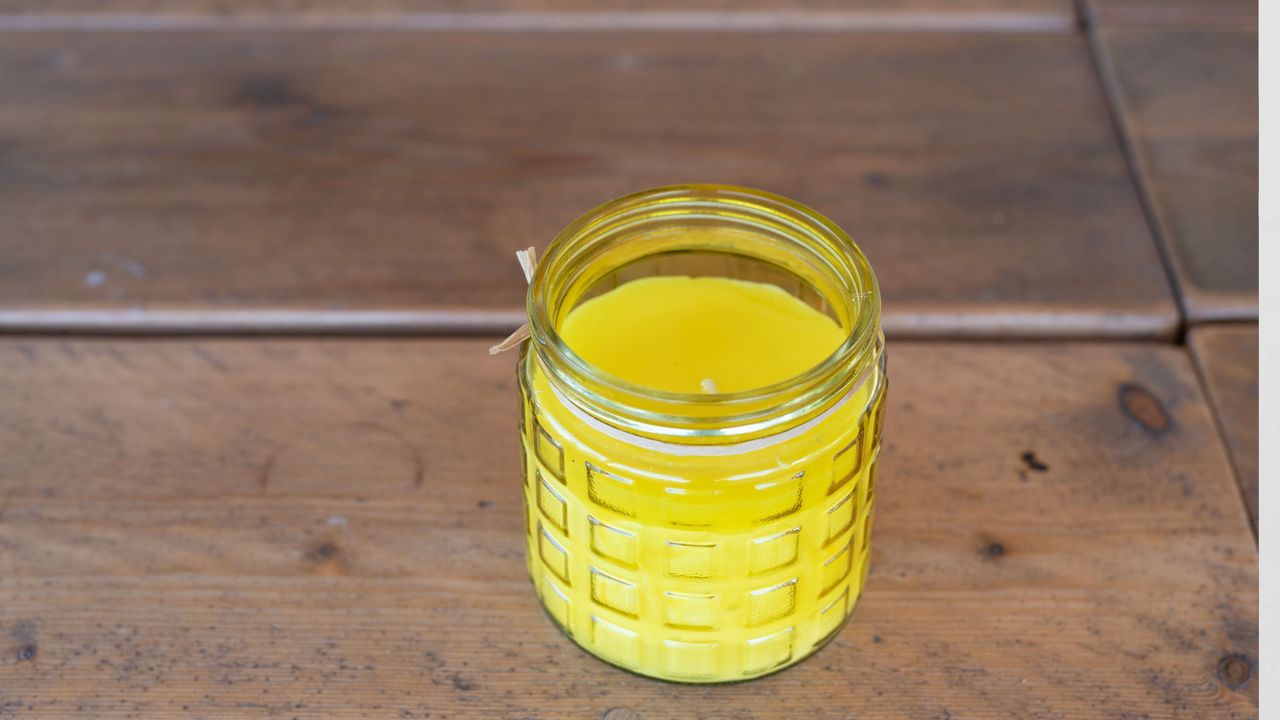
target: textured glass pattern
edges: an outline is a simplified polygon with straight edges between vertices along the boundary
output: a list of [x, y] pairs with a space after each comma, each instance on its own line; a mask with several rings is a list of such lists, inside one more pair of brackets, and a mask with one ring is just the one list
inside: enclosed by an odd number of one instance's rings
[[664, 597], [665, 615], [665, 622], [669, 627], [692, 629], [710, 629], [715, 627], [720, 613], [717, 594], [666, 592]]
[[798, 549], [801, 527], [795, 527], [784, 532], [751, 540], [749, 548], [749, 574], [758, 575], [789, 566], [795, 561], [798, 555]]
[[755, 675], [786, 664], [792, 658], [792, 641], [795, 631], [791, 628], [786, 628], [775, 633], [747, 640], [744, 655], [744, 675]]
[[[578, 426], [538, 388], [534, 370], [521, 379], [522, 460], [531, 575], [549, 616], [584, 648], [610, 662], [640, 673], [690, 683], [750, 678], [782, 668], [812, 653], [840, 629], [859, 597], [868, 572], [880, 432], [884, 419], [884, 382], [870, 382], [865, 396], [850, 401], [846, 420], [832, 416], [831, 428], [805, 446], [781, 447], [771, 456], [717, 459], [660, 458], [612, 445], [601, 451], [602, 440]], [[724, 482], [691, 481], [705, 477], [723, 462]]]
[[627, 568], [636, 569], [639, 555], [639, 545], [637, 536], [631, 532], [605, 523], [592, 517], [588, 516], [591, 535], [591, 549], [596, 558]]

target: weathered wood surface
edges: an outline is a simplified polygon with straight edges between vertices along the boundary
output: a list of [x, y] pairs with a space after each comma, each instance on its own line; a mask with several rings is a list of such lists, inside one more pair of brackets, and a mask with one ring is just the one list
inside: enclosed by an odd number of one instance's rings
[[0, 714], [9, 717], [126, 717], [839, 718], [1243, 718], [1256, 716], [1257, 557], [1225, 453], [1185, 351], [1146, 344], [892, 345], [892, 385], [869, 589], [848, 628], [816, 657], [773, 677], [735, 686], [689, 687], [650, 681], [614, 669], [577, 650], [543, 617], [524, 574], [511, 356], [488, 359], [479, 340], [72, 340], [11, 338], [0, 343], [0, 457]]
[[1186, 317], [1191, 322], [1228, 319], [1255, 319], [1258, 314], [1258, 214], [1257, 33], [1250, 30], [1115, 29], [1099, 31], [1097, 38], [1102, 64], [1134, 153], [1135, 163], [1176, 276]]
[[1208, 395], [1231, 456], [1233, 464], [1255, 528], [1258, 516], [1259, 447], [1259, 345], [1257, 326], [1211, 325], [1192, 329], [1188, 336], [1188, 342], [1207, 389]]
[[511, 251], [529, 244], [544, 246], [564, 224], [601, 201], [642, 188], [682, 181], [717, 181], [767, 188], [811, 204], [844, 225], [867, 251], [883, 283], [888, 332], [898, 336], [1173, 336], [1177, 310], [1082, 38], [1068, 34], [751, 32], [483, 32], [15, 33], [0, 36], [0, 329], [507, 331], [520, 323], [524, 283]]

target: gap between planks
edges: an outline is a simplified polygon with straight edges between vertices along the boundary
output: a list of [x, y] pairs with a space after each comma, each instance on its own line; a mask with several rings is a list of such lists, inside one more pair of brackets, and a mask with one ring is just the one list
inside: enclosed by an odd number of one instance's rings
[[[505, 336], [528, 320], [520, 310], [365, 310], [341, 311], [281, 310], [64, 310], [0, 310], [0, 335], [132, 335], [157, 336], [278, 335], [356, 336], [375, 335], [439, 336]], [[1018, 341], [1156, 341], [1181, 343], [1178, 320], [1141, 314], [1100, 317], [1090, 312], [1025, 313], [989, 312], [924, 313], [908, 309], [901, 314], [881, 317], [885, 333], [893, 340]]]
[[1073, 14], [1002, 12], [946, 12], [774, 11], [607, 11], [547, 12], [456, 12], [289, 15], [238, 15], [126, 13], [114, 14], [22, 14], [0, 15], [0, 33], [42, 32], [306, 31], [506, 32], [624, 31], [771, 32], [779, 31], [876, 32], [910, 31], [1074, 33], [1079, 23]]
[[1166, 279], [1175, 302], [1178, 317], [1174, 335], [1174, 343], [1185, 347], [1188, 322], [1187, 301], [1175, 267], [1176, 260], [1163, 233], [1148, 184], [1145, 163], [1135, 144], [1124, 108], [1124, 101], [1111, 59], [1103, 43], [1097, 23], [1090, 23], [1085, 28], [1084, 34], [1089, 58], [1101, 89], [1116, 139], [1129, 170], [1129, 175], [1149, 230], [1149, 235], [1164, 270]]

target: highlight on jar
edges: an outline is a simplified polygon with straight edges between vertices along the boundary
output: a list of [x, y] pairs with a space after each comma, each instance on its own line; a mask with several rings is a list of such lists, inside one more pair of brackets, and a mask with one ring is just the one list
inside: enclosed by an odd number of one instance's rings
[[887, 379], [878, 283], [864, 255], [846, 233], [816, 211], [777, 195], [730, 186], [686, 185], [644, 191], [606, 203], [567, 225], [538, 259], [531, 249], [519, 254], [528, 279], [528, 324], [490, 352], [516, 348], [527, 564], [536, 594], [550, 619], [581, 648], [614, 665], [658, 679], [695, 683], [742, 681], [780, 670], [819, 650], [839, 632], [861, 596], [868, 570]]

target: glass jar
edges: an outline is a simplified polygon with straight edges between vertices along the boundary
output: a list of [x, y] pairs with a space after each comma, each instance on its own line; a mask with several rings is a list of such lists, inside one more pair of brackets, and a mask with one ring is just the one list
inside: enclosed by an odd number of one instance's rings
[[[837, 633], [861, 594], [867, 571], [886, 383], [878, 284], [864, 256], [848, 236], [822, 215], [780, 196], [741, 188], [690, 184], [641, 192], [604, 204], [567, 226], [547, 249], [535, 272], [528, 295], [531, 341], [523, 346], [518, 366], [528, 567], [539, 598], [553, 621], [582, 648], [614, 664], [648, 676], [683, 682], [732, 682], [779, 670], [813, 653]], [[836, 351], [813, 369], [775, 385], [733, 394], [680, 394], [639, 387], [589, 366], [556, 333], [575, 305], [627, 281], [651, 275], [721, 276], [776, 284], [832, 318], [847, 335]]]

